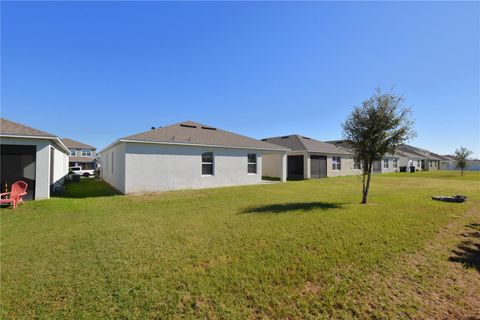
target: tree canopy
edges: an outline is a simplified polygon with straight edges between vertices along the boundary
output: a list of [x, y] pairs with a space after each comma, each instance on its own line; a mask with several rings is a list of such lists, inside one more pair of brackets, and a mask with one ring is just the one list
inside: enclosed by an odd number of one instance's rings
[[398, 146], [415, 136], [414, 126], [414, 122], [410, 117], [411, 113], [411, 109], [404, 106], [405, 98], [401, 95], [394, 94], [392, 90], [385, 92], [378, 88], [374, 95], [363, 102], [360, 106], [356, 106], [352, 112], [343, 124], [343, 135], [355, 153], [357, 160], [361, 163], [363, 172], [363, 194], [362, 203], [366, 203], [370, 182], [373, 163], [380, 160], [387, 154], [393, 154]]

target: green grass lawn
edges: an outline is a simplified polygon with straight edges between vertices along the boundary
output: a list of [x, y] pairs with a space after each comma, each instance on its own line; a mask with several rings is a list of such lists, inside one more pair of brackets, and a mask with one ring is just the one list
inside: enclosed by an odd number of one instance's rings
[[[422, 302], [405, 291], [420, 286], [432, 291], [438, 281], [432, 277], [451, 265], [465, 271], [468, 276], [478, 277], [478, 270], [447, 261], [451, 248], [445, 248], [445, 256], [433, 250], [425, 253], [430, 270], [416, 271], [414, 279], [394, 290], [401, 290], [397, 295], [389, 294], [389, 283], [397, 282], [398, 273], [412, 274], [406, 258], [419, 253], [449, 225], [480, 222], [477, 209], [480, 202], [480, 172], [467, 172], [463, 178], [458, 172], [442, 172], [385, 174], [373, 176], [368, 205], [361, 205], [361, 181], [359, 177], [346, 177], [250, 186], [173, 192], [132, 196], [120, 196], [99, 180], [85, 179], [79, 184], [69, 184], [63, 196], [41, 201], [29, 202], [15, 210], [1, 209], [1, 294], [2, 318], [77, 319], [207, 318], [212, 319], [279, 318], [415, 318], [422, 310]], [[465, 194], [470, 198], [466, 203], [456, 204], [432, 201], [430, 195]], [[444, 238], [454, 243], [453, 235], [445, 234]]]

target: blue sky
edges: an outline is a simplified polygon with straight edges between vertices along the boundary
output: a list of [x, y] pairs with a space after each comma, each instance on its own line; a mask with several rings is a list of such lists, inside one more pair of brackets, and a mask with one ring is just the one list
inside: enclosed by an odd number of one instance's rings
[[376, 87], [390, 88], [394, 84], [396, 92], [405, 95], [407, 104], [412, 106], [418, 135], [411, 143], [443, 154], [452, 152], [461, 144], [475, 151], [475, 156], [480, 157], [480, 7], [479, 2], [453, 3], [308, 2], [304, 3], [164, 2], [1, 2], [1, 113], [2, 117], [102, 148], [117, 138], [147, 130], [152, 126], [162, 126], [185, 120], [192, 120], [258, 138], [297, 133], [322, 140], [341, 139], [341, 125], [353, 107], [371, 95]]

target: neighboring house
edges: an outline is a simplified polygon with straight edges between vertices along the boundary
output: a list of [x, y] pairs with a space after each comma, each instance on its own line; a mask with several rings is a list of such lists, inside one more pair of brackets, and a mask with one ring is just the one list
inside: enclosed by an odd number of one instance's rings
[[[395, 154], [386, 154], [381, 161], [376, 162], [377, 166], [377, 170], [375, 172], [375, 164], [374, 167], [374, 172], [382, 173], [395, 172], [400, 172], [401, 168], [400, 167], [400, 163], [405, 162], [405, 156], [398, 152], [393, 153]], [[378, 169], [378, 165], [379, 163], [381, 167], [379, 171]]]
[[440, 156], [427, 150], [409, 145], [404, 144], [398, 147], [398, 151], [404, 153], [408, 153], [412, 155], [416, 155], [420, 160], [420, 169], [423, 171], [435, 171], [440, 169], [440, 162], [443, 158]]
[[[380, 160], [374, 161], [372, 171], [374, 173], [378, 173], [397, 172], [401, 171], [401, 163], [404, 157], [404, 156], [397, 152], [393, 154], [387, 154]], [[348, 151], [353, 155], [354, 152], [347, 140], [335, 140], [333, 141], [329, 141], [327, 142], [333, 144], [336, 146]]]
[[[253, 184], [262, 183], [263, 165], [267, 164], [272, 170], [273, 175], [284, 181], [286, 180], [286, 155], [287, 149], [282, 147], [195, 122], [187, 121], [155, 129], [116, 140], [100, 152], [101, 166], [101, 173], [104, 180], [124, 194], [163, 191], [179, 189], [190, 189]], [[261, 161], [265, 155], [273, 155], [266, 161]]]
[[[443, 160], [440, 163], [441, 169], [444, 170], [459, 170], [461, 169], [457, 168], [457, 163], [454, 156], [452, 155], [442, 155]], [[469, 159], [471, 160], [467, 160], [467, 166], [465, 170], [471, 170], [476, 171], [480, 170], [480, 160], [478, 159]]]
[[422, 169], [422, 163], [424, 163], [427, 159], [423, 156], [420, 155], [416, 153], [406, 151], [402, 149], [397, 149], [396, 154], [400, 155], [400, 171], [410, 171], [410, 168], [413, 167], [415, 171], [421, 171]]
[[440, 169], [443, 170], [454, 170], [456, 166], [456, 161], [454, 156], [452, 155], [441, 155], [442, 159], [443, 158], [440, 162]]
[[6, 184], [9, 192], [11, 184], [19, 180], [25, 181], [28, 185], [28, 192], [27, 199], [46, 199], [62, 185], [65, 177], [68, 173], [68, 168], [69, 150], [63, 143], [58, 136], [1, 118], [0, 119], [1, 169], [1, 188], [4, 193]]
[[[289, 149], [287, 160], [287, 175], [289, 179], [306, 179], [361, 174], [360, 164], [355, 162], [353, 153], [344, 148], [338, 147], [333, 144], [294, 134], [296, 135], [291, 135], [261, 139], [267, 142]], [[268, 165], [264, 164], [265, 169], [263, 173], [269, 173]]]
[[62, 138], [63, 143], [69, 148], [70, 154], [69, 167], [78, 166], [82, 167], [83, 170], [96, 170], [96, 148], [93, 146], [76, 141], [72, 139], [66, 138]]

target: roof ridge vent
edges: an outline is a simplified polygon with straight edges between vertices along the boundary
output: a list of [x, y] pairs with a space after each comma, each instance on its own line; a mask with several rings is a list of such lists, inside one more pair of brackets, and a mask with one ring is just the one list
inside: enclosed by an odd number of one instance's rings
[[193, 128], [197, 128], [197, 126], [195, 125], [183, 124], [183, 123], [179, 125], [182, 127]]
[[207, 130], [218, 130], [216, 128], [212, 127], [203, 126], [200, 128]]

